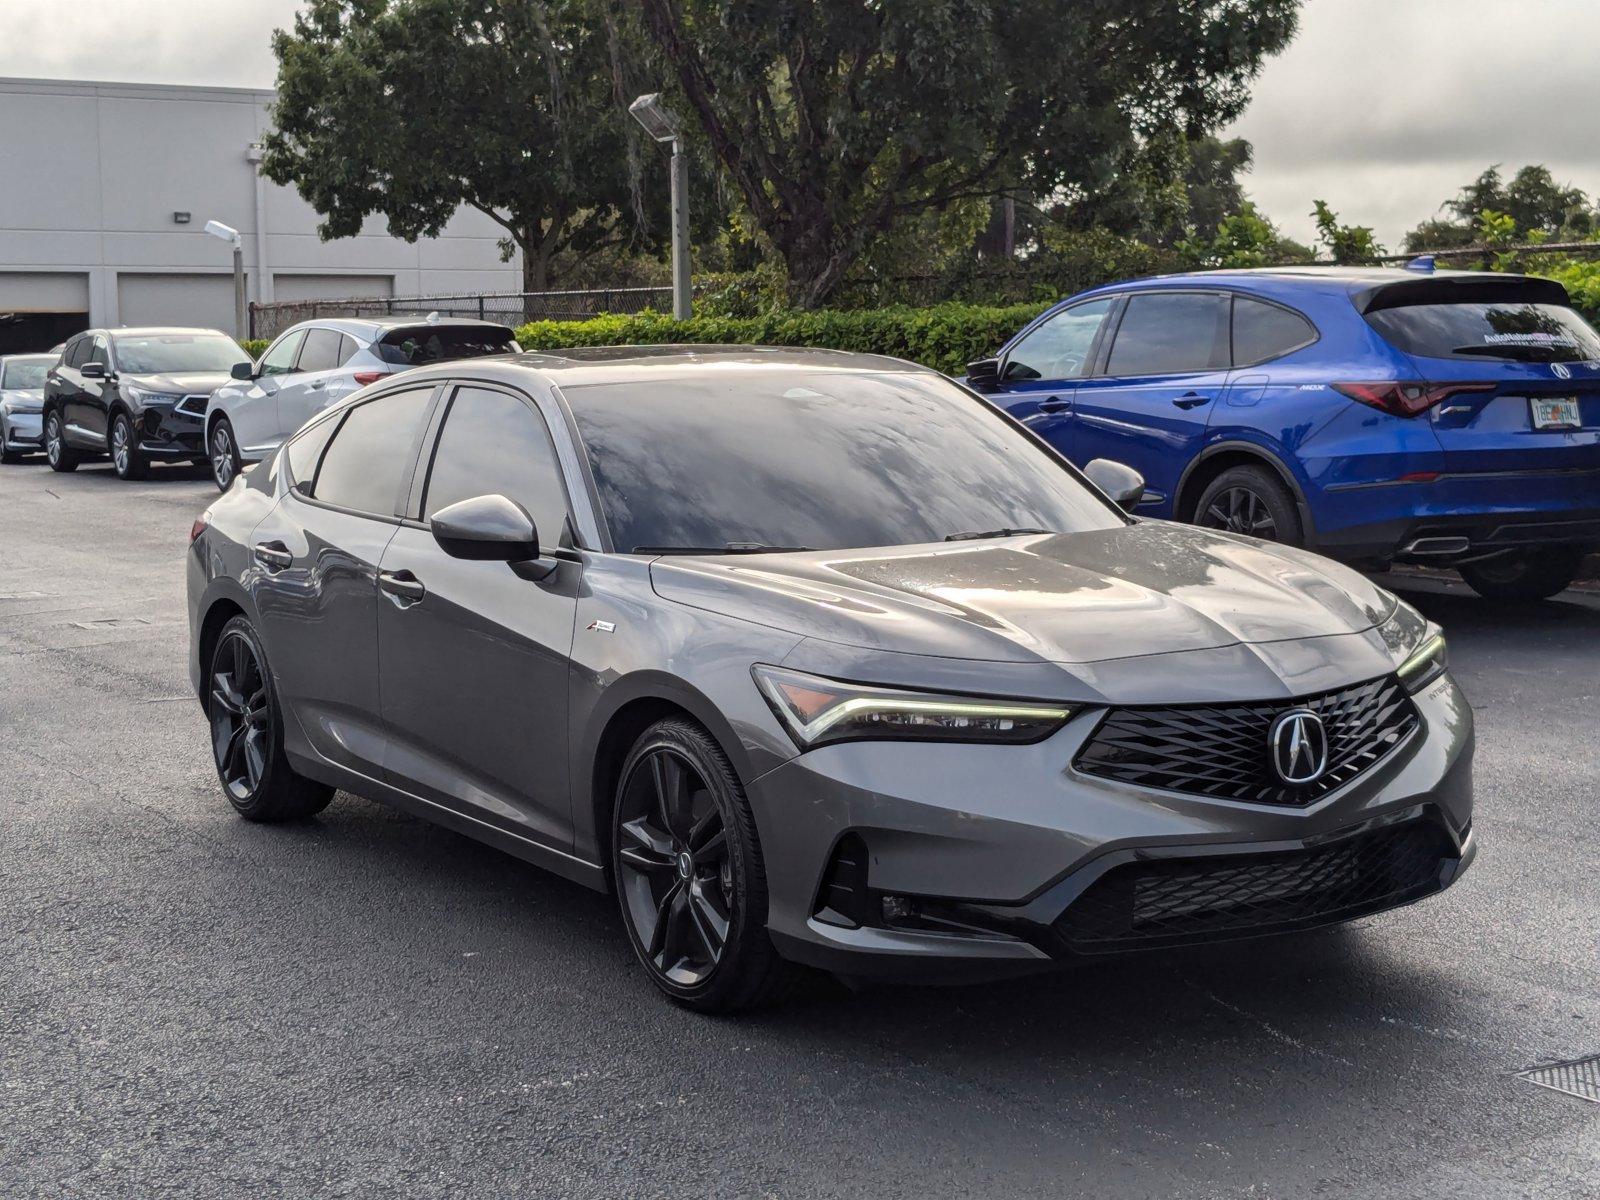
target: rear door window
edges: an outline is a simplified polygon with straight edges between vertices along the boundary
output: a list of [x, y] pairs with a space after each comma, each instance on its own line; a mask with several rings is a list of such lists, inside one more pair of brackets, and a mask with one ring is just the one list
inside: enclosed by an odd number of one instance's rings
[[388, 517], [395, 515], [401, 482], [409, 477], [416, 440], [434, 389], [432, 385], [385, 395], [350, 408], [323, 454], [310, 494], [319, 501], [360, 513]]
[[1251, 366], [1282, 356], [1312, 343], [1317, 339], [1317, 331], [1306, 318], [1287, 308], [1241, 296], [1234, 298], [1232, 321], [1232, 360], [1235, 366]]
[[339, 365], [342, 335], [335, 331], [324, 329], [312, 329], [307, 332], [298, 358], [297, 369], [301, 372], [316, 372], [334, 369]]
[[1432, 303], [1383, 308], [1367, 314], [1366, 321], [1397, 349], [1410, 354], [1429, 358], [1488, 359], [1536, 362], [1574, 362], [1600, 359], [1600, 335], [1571, 307], [1545, 303], [1479, 301], [1464, 303]]
[[1116, 333], [1106, 372], [1113, 377], [1137, 376], [1197, 372], [1227, 367], [1229, 360], [1230, 297], [1215, 293], [1146, 293], [1130, 297]]

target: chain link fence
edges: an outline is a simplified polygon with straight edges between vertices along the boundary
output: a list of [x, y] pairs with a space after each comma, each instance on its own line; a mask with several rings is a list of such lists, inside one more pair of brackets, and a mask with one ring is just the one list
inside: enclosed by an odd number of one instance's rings
[[251, 339], [270, 339], [301, 321], [326, 318], [423, 317], [435, 312], [442, 317], [471, 318], [492, 321], [515, 327], [534, 320], [579, 320], [607, 313], [635, 313], [648, 308], [671, 312], [673, 290], [669, 287], [628, 287], [622, 288], [530, 292], [486, 293], [401, 297], [368, 297], [253, 303], [248, 314]]

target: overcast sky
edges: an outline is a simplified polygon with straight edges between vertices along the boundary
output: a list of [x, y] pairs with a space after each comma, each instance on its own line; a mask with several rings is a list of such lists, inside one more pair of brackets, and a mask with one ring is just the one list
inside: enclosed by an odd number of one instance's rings
[[[1501, 161], [1510, 171], [1528, 162], [1546, 163], [1560, 181], [1600, 192], [1600, 139], [1593, 118], [1600, 63], [1600, 2], [1588, 0], [1306, 0], [1295, 45], [1265, 67], [1250, 108], [1233, 130], [1255, 143], [1256, 166], [1247, 186], [1264, 211], [1289, 234], [1309, 241], [1311, 200], [1325, 198], [1347, 221], [1372, 225], [1389, 249], [1485, 166]], [[298, 0], [0, 0], [0, 76], [94, 79], [268, 87], [274, 78], [269, 31], [289, 24]]]

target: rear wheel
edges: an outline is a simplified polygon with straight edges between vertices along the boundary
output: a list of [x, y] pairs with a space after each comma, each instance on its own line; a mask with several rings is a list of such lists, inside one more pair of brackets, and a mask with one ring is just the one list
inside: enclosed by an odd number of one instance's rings
[[47, 460], [52, 469], [59, 472], [74, 472], [80, 463], [80, 456], [66, 444], [64, 436], [64, 427], [59, 411], [52, 411], [45, 418], [45, 445]]
[[767, 891], [762, 855], [751, 812], [738, 779], [720, 748], [702, 728], [686, 720], [673, 718], [657, 722], [636, 742], [623, 767], [613, 807], [612, 866], [623, 919], [636, 953], [655, 985], [673, 1001], [702, 1012], [733, 1011], [775, 1001], [787, 993], [800, 970], [779, 957], [766, 931]]
[[231, 425], [226, 417], [221, 417], [212, 429], [208, 442], [209, 448], [209, 462], [214, 480], [219, 488], [225, 492], [239, 473], [240, 460]]
[[1302, 545], [1303, 535], [1298, 509], [1293, 496], [1274, 473], [1263, 467], [1244, 465], [1225, 470], [1204, 489], [1196, 509], [1195, 523], [1202, 526], [1293, 545]]
[[1466, 583], [1481, 596], [1488, 599], [1514, 601], [1534, 601], [1550, 598], [1565, 590], [1576, 578], [1586, 554], [1584, 547], [1556, 547], [1543, 549], [1511, 552], [1476, 562], [1461, 564], [1457, 569]]
[[149, 461], [139, 448], [137, 433], [131, 418], [125, 413], [119, 412], [113, 418], [109, 436], [111, 456], [115, 472], [121, 480], [135, 481], [147, 478]]
[[269, 823], [302, 819], [322, 810], [334, 796], [334, 788], [298, 775], [283, 753], [282, 716], [260, 640], [247, 618], [241, 615], [229, 620], [218, 637], [209, 668], [206, 712], [211, 728], [214, 762], [225, 793], [236, 811], [248, 820]]

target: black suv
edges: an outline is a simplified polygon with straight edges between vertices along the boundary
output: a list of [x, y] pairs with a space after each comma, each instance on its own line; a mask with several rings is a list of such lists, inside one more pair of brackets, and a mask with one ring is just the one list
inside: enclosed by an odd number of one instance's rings
[[85, 457], [109, 456], [120, 479], [143, 479], [152, 460], [206, 464], [202, 418], [211, 392], [229, 380], [234, 365], [251, 361], [235, 340], [216, 330], [187, 328], [88, 330], [67, 341], [59, 363], [47, 375], [43, 405], [44, 442], [49, 464], [57, 471], [73, 471]]

